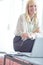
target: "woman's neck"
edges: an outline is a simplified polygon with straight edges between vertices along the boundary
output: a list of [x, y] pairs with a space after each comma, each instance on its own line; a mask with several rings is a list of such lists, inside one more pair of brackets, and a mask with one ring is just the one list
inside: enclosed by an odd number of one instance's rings
[[29, 16], [32, 22], [32, 20], [34, 15], [29, 15]]

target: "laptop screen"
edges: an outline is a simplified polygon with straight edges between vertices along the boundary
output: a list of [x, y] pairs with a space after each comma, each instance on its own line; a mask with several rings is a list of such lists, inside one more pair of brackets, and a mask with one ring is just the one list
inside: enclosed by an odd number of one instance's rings
[[43, 57], [43, 38], [37, 38], [35, 41], [34, 46], [32, 52], [32, 56], [35, 57]]

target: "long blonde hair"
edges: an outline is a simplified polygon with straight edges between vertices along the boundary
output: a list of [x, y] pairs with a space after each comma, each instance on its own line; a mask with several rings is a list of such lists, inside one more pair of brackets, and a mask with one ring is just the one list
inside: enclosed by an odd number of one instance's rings
[[[26, 15], [26, 20], [29, 20], [30, 19], [28, 11], [29, 4], [34, 4], [35, 2], [35, 0], [29, 0], [27, 3], [26, 8], [26, 12], [25, 17]], [[37, 19], [37, 11], [36, 11], [33, 18], [34, 18], [34, 23], [38, 22], [36, 21]]]

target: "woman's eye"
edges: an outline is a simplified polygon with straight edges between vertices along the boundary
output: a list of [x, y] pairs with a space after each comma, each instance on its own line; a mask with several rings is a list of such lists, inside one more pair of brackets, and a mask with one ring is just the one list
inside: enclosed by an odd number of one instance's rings
[[36, 5], [32, 5], [29, 7], [36, 7]]
[[33, 5], [29, 6], [32, 7], [33, 7]]
[[36, 5], [35, 6], [36, 8]]

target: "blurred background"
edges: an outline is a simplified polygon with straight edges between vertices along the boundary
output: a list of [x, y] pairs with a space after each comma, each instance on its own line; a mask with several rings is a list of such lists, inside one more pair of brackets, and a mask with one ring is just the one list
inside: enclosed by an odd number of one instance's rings
[[[11, 52], [9, 51], [14, 51], [13, 46], [13, 39], [15, 35], [14, 34], [16, 27], [19, 15], [20, 15], [25, 12], [25, 8], [27, 0], [0, 0], [0, 51]], [[37, 4], [38, 10], [37, 9], [38, 13], [39, 25], [41, 30], [43, 30], [43, 0], [37, 0]]]

